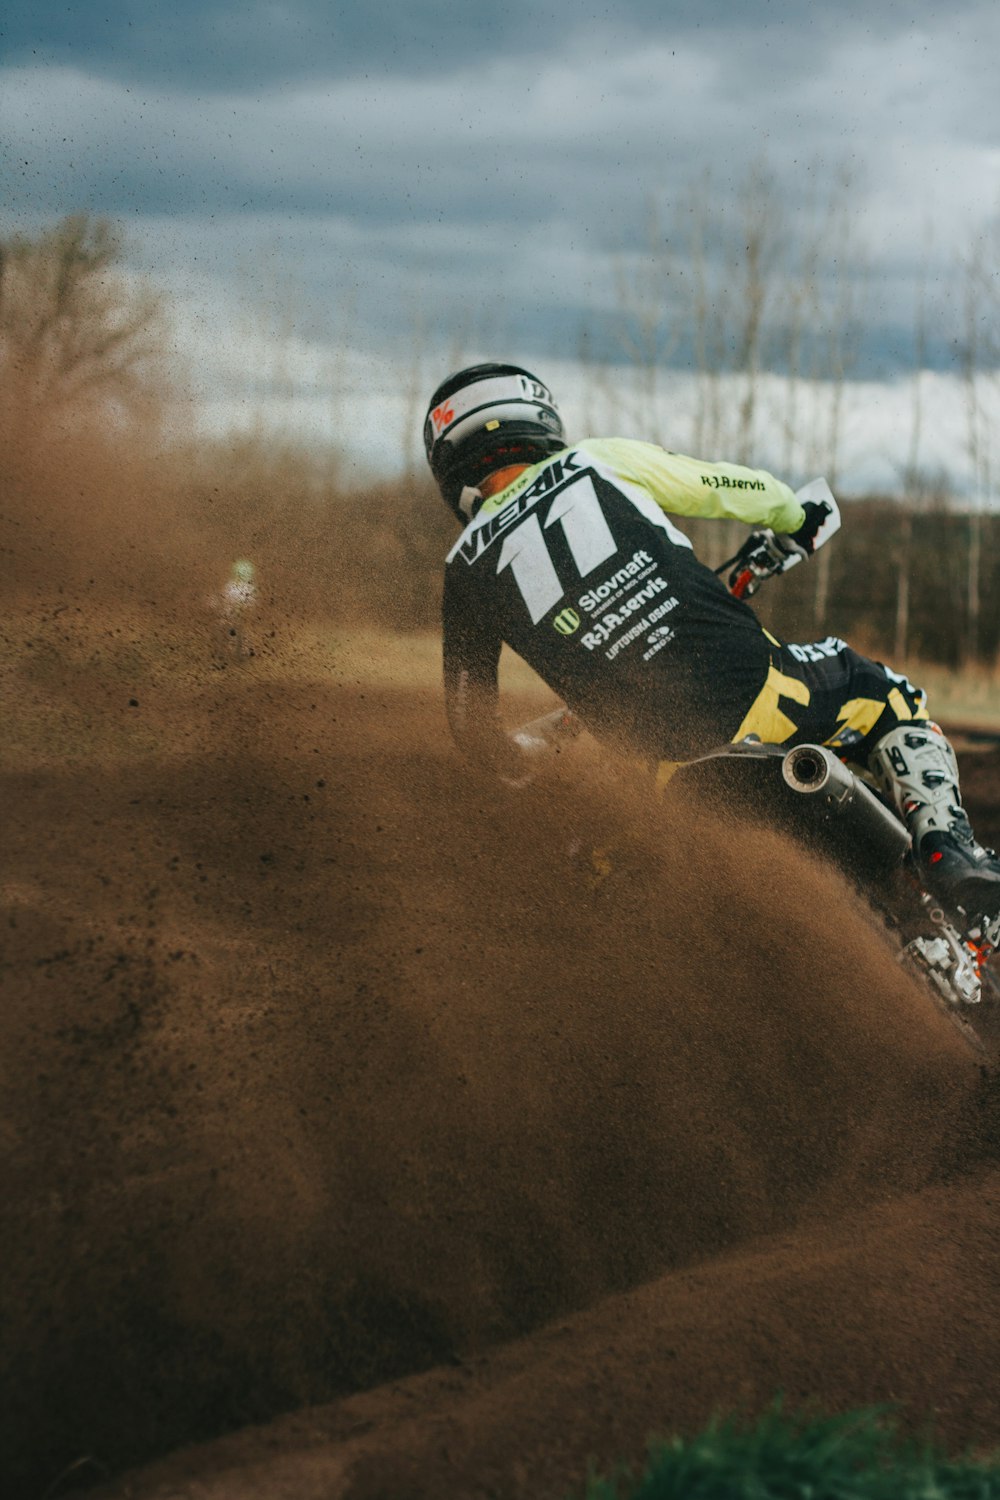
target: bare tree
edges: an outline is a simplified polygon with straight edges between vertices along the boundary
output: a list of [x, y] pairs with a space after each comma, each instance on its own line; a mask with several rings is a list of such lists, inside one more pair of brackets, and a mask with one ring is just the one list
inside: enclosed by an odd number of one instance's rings
[[963, 336], [960, 342], [960, 359], [965, 396], [968, 463], [970, 480], [968, 544], [966, 563], [966, 610], [965, 655], [971, 661], [978, 656], [980, 646], [982, 529], [982, 514], [991, 479], [990, 424], [984, 396], [984, 387], [998, 356], [996, 323], [1000, 302], [992, 258], [986, 236], [980, 236], [963, 266]]
[[759, 397], [760, 374], [765, 361], [765, 341], [770, 328], [771, 312], [782, 261], [783, 233], [780, 199], [773, 178], [764, 165], [758, 165], [750, 173], [738, 203], [736, 228], [742, 248], [734, 266], [737, 288], [733, 329], [733, 367], [741, 379], [736, 442], [736, 460], [747, 465], [753, 462], [756, 444], [756, 420]]
[[673, 295], [673, 284], [677, 269], [669, 234], [664, 227], [661, 207], [653, 197], [647, 203], [642, 239], [637, 254], [619, 256], [615, 265], [616, 299], [618, 314], [616, 328], [617, 340], [633, 372], [636, 398], [633, 420], [637, 428], [654, 440], [659, 440], [662, 417], [659, 400], [660, 377], [663, 369], [669, 365], [678, 345], [677, 305]]
[[708, 217], [711, 200], [710, 180], [707, 176], [690, 185], [683, 207], [688, 226], [687, 253], [689, 272], [688, 314], [692, 350], [696, 374], [696, 401], [692, 435], [692, 447], [696, 453], [712, 457], [720, 455], [723, 448], [723, 417], [722, 380], [726, 362], [729, 286], [712, 275], [709, 244], [714, 228]]
[[915, 295], [913, 392], [908, 450], [903, 475], [904, 500], [898, 526], [897, 571], [897, 589], [894, 638], [894, 658], [899, 661], [905, 660], [908, 647], [910, 615], [910, 589], [913, 545], [914, 511], [922, 497], [924, 488], [920, 467], [920, 454], [923, 426], [923, 390], [927, 353], [927, 327], [926, 284], [930, 249], [931, 231], [929, 221], [925, 233], [925, 253], [919, 269]]
[[[649, 216], [644, 253], [626, 275], [620, 263], [617, 276], [620, 343], [637, 372], [640, 410], [650, 414], [644, 429], [655, 432], [658, 394], [666, 360], [680, 348], [689, 353], [696, 377], [691, 437], [693, 451], [708, 458], [731, 456], [748, 465], [759, 463], [760, 419], [767, 370], [786, 374], [780, 419], [786, 465], [837, 481], [847, 381], [859, 358], [863, 329], [863, 302], [867, 264], [853, 201], [854, 181], [847, 167], [832, 174], [815, 171], [816, 191], [796, 219], [789, 213], [772, 172], [764, 161], [749, 171], [737, 193], [715, 191], [708, 173], [697, 176], [669, 211]], [[816, 622], [825, 625], [830, 581], [830, 554], [822, 553], [814, 570]]]
[[151, 370], [164, 345], [161, 301], [151, 292], [129, 279], [121, 268], [122, 238], [109, 221], [77, 214], [33, 239], [17, 235], [0, 244], [0, 385], [9, 406], [49, 411], [94, 404], [129, 415], [148, 402], [152, 389]]
[[[864, 304], [867, 293], [868, 254], [858, 232], [859, 221], [854, 204], [857, 182], [850, 166], [844, 165], [835, 173], [822, 230], [815, 372], [828, 388], [827, 424], [819, 467], [835, 490], [839, 472], [847, 381], [859, 361], [864, 333]], [[818, 634], [827, 629], [832, 555], [828, 548], [818, 555], [814, 576], [814, 624]]]
[[[696, 400], [692, 435], [694, 450], [714, 456], [731, 447], [738, 462], [754, 462], [761, 375], [771, 353], [775, 306], [785, 248], [780, 201], [772, 175], [764, 163], [753, 167], [737, 197], [715, 195], [708, 174], [691, 183], [681, 206], [686, 223], [686, 326], [697, 376]], [[726, 419], [726, 401], [734, 404], [732, 421]]]
[[785, 368], [784, 399], [781, 423], [783, 442], [783, 470], [786, 475], [792, 474], [800, 463], [799, 454], [801, 434], [803, 386], [806, 382], [804, 367], [810, 338], [810, 328], [815, 326], [818, 303], [817, 290], [817, 269], [820, 251], [819, 233], [807, 227], [805, 235], [799, 242], [797, 263], [793, 274], [787, 278], [782, 303], [782, 342]]

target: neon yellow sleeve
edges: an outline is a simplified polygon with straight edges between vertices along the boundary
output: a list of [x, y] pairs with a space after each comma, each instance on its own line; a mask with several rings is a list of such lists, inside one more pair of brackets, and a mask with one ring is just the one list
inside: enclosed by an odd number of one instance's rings
[[767, 472], [733, 464], [705, 462], [668, 451], [656, 445], [628, 439], [588, 439], [577, 445], [623, 480], [643, 487], [664, 511], [681, 516], [735, 519], [750, 525], [768, 526], [778, 533], [795, 532], [805, 521], [805, 512], [790, 487]]

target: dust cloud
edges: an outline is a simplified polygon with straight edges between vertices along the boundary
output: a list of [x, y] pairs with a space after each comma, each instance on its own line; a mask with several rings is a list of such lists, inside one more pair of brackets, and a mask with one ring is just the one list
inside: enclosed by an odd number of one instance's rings
[[[719, 810], [689, 800], [660, 807], [643, 777], [582, 746], [533, 788], [515, 795], [471, 776], [449, 746], [434, 677], [399, 685], [361, 663], [329, 601], [364, 596], [334, 497], [264, 514], [268, 484], [216, 485], [168, 460], [76, 438], [18, 449], [5, 499], [10, 547], [3, 673], [11, 726], [4, 761], [2, 1089], [4, 1386], [0, 1422], [11, 1494], [38, 1496], [69, 1465], [90, 1482], [181, 1445], [488, 1350], [606, 1298], [782, 1232], [821, 1235], [848, 1213], [954, 1181], [992, 1159], [995, 1127], [977, 1059], [892, 961], [877, 925], [846, 885], [775, 834], [738, 832]], [[232, 556], [250, 552], [266, 580], [246, 659], [221, 656], [210, 601]], [[409, 576], [399, 558], [374, 560], [386, 587]]]

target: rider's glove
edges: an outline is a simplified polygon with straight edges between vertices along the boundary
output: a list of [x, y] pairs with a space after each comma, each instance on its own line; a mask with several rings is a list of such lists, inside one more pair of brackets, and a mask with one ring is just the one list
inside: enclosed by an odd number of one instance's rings
[[561, 741], [575, 739], [582, 730], [582, 723], [568, 707], [561, 707], [523, 726], [506, 737], [506, 764], [498, 768], [501, 780], [510, 787], [519, 789], [531, 784], [542, 762], [559, 753]]
[[509, 737], [518, 747], [526, 759], [536, 759], [550, 753], [552, 748], [549, 742], [541, 736], [533, 734], [524, 729], [512, 733]]
[[810, 557], [814, 551], [816, 537], [824, 522], [832, 513], [830, 505], [826, 501], [816, 502], [807, 500], [802, 503], [806, 519], [794, 533], [776, 535], [774, 539], [778, 546], [788, 555], [797, 555], [803, 559]]
[[543, 738], [522, 730], [507, 736], [501, 762], [497, 767], [499, 778], [506, 786], [518, 790], [528, 787], [535, 779], [538, 761], [552, 749]]

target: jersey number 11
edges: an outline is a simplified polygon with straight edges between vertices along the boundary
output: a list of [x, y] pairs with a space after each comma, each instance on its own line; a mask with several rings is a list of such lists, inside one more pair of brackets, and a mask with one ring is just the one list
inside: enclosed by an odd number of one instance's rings
[[[559, 522], [575, 566], [581, 579], [615, 554], [617, 547], [589, 475], [584, 475], [558, 492], [551, 502], [544, 523], [545, 529]], [[533, 624], [537, 624], [564, 596], [565, 590], [556, 572], [537, 512], [531, 512], [504, 539], [497, 564], [497, 575], [509, 565]]]

